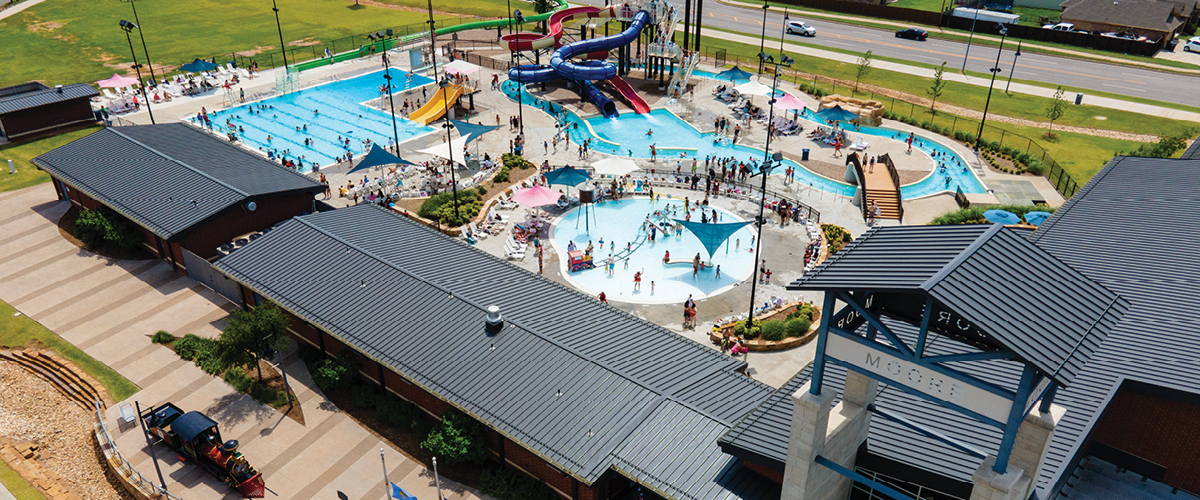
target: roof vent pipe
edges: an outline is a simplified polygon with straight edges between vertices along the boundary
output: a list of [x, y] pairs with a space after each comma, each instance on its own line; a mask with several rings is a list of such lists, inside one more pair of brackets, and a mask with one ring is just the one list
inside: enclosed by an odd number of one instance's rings
[[61, 84], [55, 86], [56, 91], [61, 94], [62, 92], [63, 94], [63, 87]]
[[504, 321], [499, 307], [495, 305], [487, 306], [487, 313], [485, 321], [485, 330], [488, 335], [495, 335], [504, 327]]

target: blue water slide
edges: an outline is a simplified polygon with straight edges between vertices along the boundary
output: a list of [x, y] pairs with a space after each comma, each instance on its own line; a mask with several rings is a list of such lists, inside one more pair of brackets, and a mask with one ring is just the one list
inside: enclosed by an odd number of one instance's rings
[[559, 48], [551, 55], [549, 63], [561, 76], [571, 79], [580, 80], [606, 80], [617, 75], [617, 70], [614, 64], [603, 61], [599, 64], [587, 64], [595, 61], [586, 61], [582, 63], [571, 62], [570, 58], [580, 54], [605, 51], [632, 43], [637, 39], [640, 33], [650, 21], [650, 14], [645, 11], [639, 11], [634, 17], [629, 28], [619, 33], [609, 36], [584, 40], [565, 45]]
[[534, 83], [548, 81], [563, 78], [560, 74], [551, 67], [546, 65], [530, 64], [516, 66], [510, 69], [508, 73], [510, 79], [519, 83]]
[[618, 116], [618, 112], [614, 103], [601, 91], [591, 82], [587, 80], [575, 80], [580, 86], [585, 96], [601, 110], [602, 115], [606, 118], [612, 118]]

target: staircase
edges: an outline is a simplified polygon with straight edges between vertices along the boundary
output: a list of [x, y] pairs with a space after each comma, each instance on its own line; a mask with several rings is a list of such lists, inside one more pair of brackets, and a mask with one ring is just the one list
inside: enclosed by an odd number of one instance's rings
[[668, 95], [676, 98], [681, 97], [685, 90], [687, 83], [690, 79], [694, 70], [699, 62], [699, 54], [694, 53], [683, 58], [683, 61], [678, 71], [674, 74], [668, 87]]
[[874, 172], [866, 175], [866, 199], [863, 206], [869, 206], [873, 200], [879, 207], [878, 219], [889, 219], [901, 221], [903, 217], [903, 208], [900, 195], [899, 180], [894, 164], [888, 155], [884, 154], [879, 157]]
[[81, 372], [51, 352], [33, 349], [23, 350], [0, 350], [0, 360], [12, 362], [49, 383], [65, 396], [78, 404], [87, 411], [95, 411], [97, 400], [104, 409], [110, 400], [107, 391]]

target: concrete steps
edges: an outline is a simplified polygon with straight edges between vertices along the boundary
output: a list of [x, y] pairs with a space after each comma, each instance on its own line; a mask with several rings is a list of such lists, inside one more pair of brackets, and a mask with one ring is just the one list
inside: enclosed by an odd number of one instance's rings
[[106, 390], [89, 380], [76, 369], [70, 366], [51, 352], [33, 349], [24, 350], [0, 350], [0, 360], [12, 362], [29, 372], [48, 382], [64, 395], [88, 411], [95, 411], [95, 401], [100, 401], [102, 407], [106, 408], [110, 400]]

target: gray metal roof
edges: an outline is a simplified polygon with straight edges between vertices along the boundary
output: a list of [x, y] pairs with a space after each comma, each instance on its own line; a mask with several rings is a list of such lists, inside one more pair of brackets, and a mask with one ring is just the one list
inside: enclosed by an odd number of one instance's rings
[[26, 110], [50, 104], [77, 99], [89, 99], [100, 94], [88, 84], [77, 83], [63, 86], [61, 92], [53, 88], [31, 88], [26, 91], [0, 97], [0, 115]]
[[209, 134], [181, 123], [108, 128], [76, 140], [30, 160], [37, 166], [162, 237], [169, 240], [202, 221], [230, 207], [245, 201], [293, 192], [321, 192], [325, 188], [316, 181], [273, 163]]
[[1188, 147], [1182, 155], [1180, 159], [1195, 160], [1200, 160], [1200, 139], [1197, 139]]
[[[1200, 197], [1195, 188], [1200, 172], [1200, 160], [1117, 157], [1098, 173], [1032, 236], [1032, 241], [1071, 266], [1129, 300], [1131, 307], [1071, 386], [1059, 392], [1055, 401], [1068, 409], [1055, 434], [1039, 484], [1043, 498], [1072, 472], [1065, 469], [1102, 410], [1101, 404], [1124, 378], [1193, 393], [1200, 393], [1200, 365], [1195, 360], [1200, 351], [1200, 322], [1191, 310], [1200, 300], [1200, 266], [1200, 214], [1192, 208], [1200, 205]], [[1157, 235], [1155, 244], [1145, 245], [1143, 235]]]
[[1034, 365], [1061, 385], [1068, 385], [1101, 343], [1129, 304], [1116, 295], [1002, 225], [985, 225], [881, 227], [868, 231], [813, 271], [789, 285], [789, 289], [913, 291], [925, 292], [941, 305], [972, 322], [990, 336], [998, 346]]
[[[736, 372], [743, 363], [566, 287], [523, 270], [379, 207], [363, 205], [295, 218], [215, 263], [218, 269], [492, 427], [585, 482], [592, 483], [611, 467], [674, 499], [778, 498], [778, 489], [747, 486], [739, 461], [719, 452], [714, 439], [769, 396], [771, 388]], [[484, 334], [485, 307], [499, 305], [507, 322], [503, 331], [491, 338]], [[710, 466], [719, 460], [729, 467], [718, 472]], [[692, 459], [706, 456], [705, 464]]]

